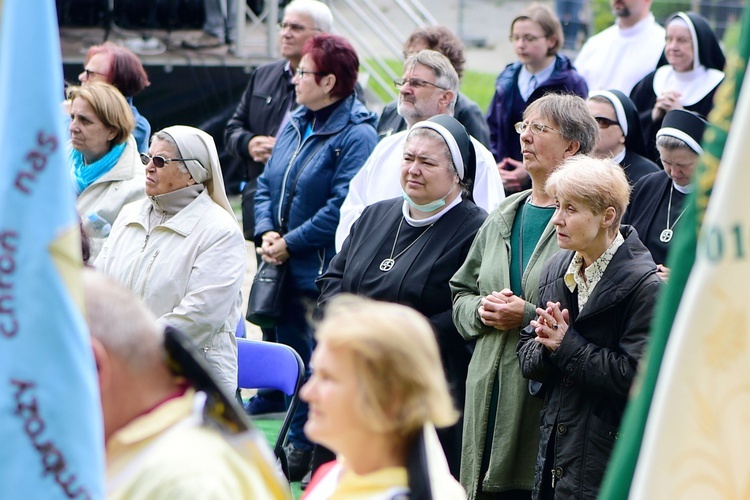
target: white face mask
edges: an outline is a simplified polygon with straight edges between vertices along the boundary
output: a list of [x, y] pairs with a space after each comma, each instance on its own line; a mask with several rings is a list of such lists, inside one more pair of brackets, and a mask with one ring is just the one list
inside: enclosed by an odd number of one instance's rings
[[443, 197], [428, 203], [424, 204], [418, 204], [412, 200], [406, 192], [402, 190], [402, 195], [404, 200], [413, 208], [421, 212], [429, 213], [439, 209], [446, 205], [446, 198], [456, 189], [456, 184], [454, 184], [450, 191]]

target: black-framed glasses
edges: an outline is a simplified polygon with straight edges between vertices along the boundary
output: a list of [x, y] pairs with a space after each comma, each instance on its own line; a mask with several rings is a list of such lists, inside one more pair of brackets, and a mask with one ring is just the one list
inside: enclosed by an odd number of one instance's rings
[[165, 158], [161, 156], [157, 155], [152, 156], [146, 153], [140, 153], [140, 158], [143, 164], [144, 165], [148, 165], [150, 161], [153, 161], [154, 166], [159, 169], [163, 168], [168, 164], [172, 162], [199, 161], [198, 159], [188, 158]]
[[523, 134], [527, 129], [531, 130], [532, 134], [536, 135], [544, 133], [545, 130], [549, 130], [560, 134], [560, 131], [554, 128], [541, 123], [535, 122], [530, 123], [524, 122], [519, 122], [514, 125], [515, 131], [519, 134]]
[[418, 78], [409, 78], [407, 79], [399, 79], [393, 80], [395, 87], [399, 89], [407, 84], [414, 88], [423, 88], [429, 86], [437, 88], [443, 90], [449, 90], [444, 87], [431, 82], [426, 81]]
[[298, 67], [295, 72], [296, 76], [299, 78], [304, 78], [304, 75], [309, 74], [319, 76], [324, 76], [327, 74], [322, 72], [306, 71], [304, 70], [300, 67]]
[[94, 71], [84, 68], [83, 71], [84, 74], [85, 72], [86, 78], [87, 80], [91, 78], [92, 75], [99, 75], [103, 77], [105, 77], [107, 76], [103, 73]]
[[600, 129], [606, 129], [613, 125], [616, 126], [620, 126], [619, 122], [615, 120], [612, 120], [608, 118], [600, 116], [595, 116], [594, 119], [597, 123]]
[[295, 33], [300, 33], [306, 30], [321, 31], [317, 28], [304, 26], [300, 24], [287, 22], [282, 22], [277, 25], [280, 31], [285, 31], [283, 30], [288, 29]]
[[512, 43], [516, 43], [520, 41], [523, 41], [527, 43], [532, 43], [539, 39], [548, 38], [544, 35], [538, 36], [530, 35], [526, 35], [512, 35], [508, 38]]

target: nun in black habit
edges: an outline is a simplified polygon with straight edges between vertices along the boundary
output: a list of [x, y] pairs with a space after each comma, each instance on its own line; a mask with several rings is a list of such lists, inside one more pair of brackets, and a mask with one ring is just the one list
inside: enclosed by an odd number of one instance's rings
[[624, 170], [631, 186], [642, 177], [650, 173], [656, 172], [660, 169], [655, 163], [645, 157], [646, 153], [642, 130], [637, 109], [630, 98], [618, 90], [604, 90], [590, 92], [587, 104], [599, 127], [600, 135], [592, 155], [599, 158], [610, 158], [621, 166]]
[[657, 132], [656, 144], [664, 166], [664, 170], [646, 176], [636, 183], [631, 194], [631, 203], [623, 218], [623, 222], [631, 225], [637, 230], [639, 238], [648, 249], [657, 265], [657, 273], [664, 281], [668, 279], [670, 270], [665, 265], [670, 244], [676, 231], [681, 230], [680, 220], [686, 209], [685, 200], [693, 188], [692, 176], [702, 151], [701, 142], [706, 125], [705, 120], [697, 114], [683, 110], [671, 110], [665, 117], [662, 128]]
[[666, 44], [661, 62], [667, 62], [648, 75], [635, 86], [630, 95], [639, 112], [647, 148], [647, 157], [656, 161], [655, 137], [667, 112], [673, 109], [685, 109], [707, 117], [713, 106], [713, 98], [718, 86], [724, 79], [725, 58], [717, 38], [705, 18], [695, 13], [678, 12], [669, 18], [666, 24]]
[[[436, 335], [446, 375], [457, 408], [462, 409], [464, 404], [466, 375], [473, 348], [457, 331], [452, 320], [452, 305], [449, 281], [464, 261], [475, 236], [488, 214], [472, 202], [471, 185], [475, 170], [475, 154], [468, 134], [458, 121], [447, 115], [439, 115], [411, 127], [405, 144], [401, 170], [402, 198], [387, 200], [367, 207], [353, 227], [340, 252], [333, 259], [326, 273], [316, 281], [321, 291], [319, 302], [323, 308], [328, 300], [339, 293], [349, 293], [410, 306], [428, 317]], [[460, 420], [456, 425], [438, 432], [453, 475], [457, 478], [459, 473], [462, 424]]]

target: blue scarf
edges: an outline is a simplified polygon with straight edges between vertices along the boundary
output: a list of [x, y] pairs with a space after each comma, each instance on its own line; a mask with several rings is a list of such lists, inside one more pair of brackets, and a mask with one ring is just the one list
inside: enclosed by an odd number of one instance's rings
[[93, 163], [86, 165], [81, 152], [71, 148], [70, 159], [72, 165], [71, 172], [71, 176], [75, 182], [78, 194], [82, 193], [86, 188], [113, 168], [121, 157], [122, 153], [126, 146], [127, 141], [113, 147], [105, 156]]

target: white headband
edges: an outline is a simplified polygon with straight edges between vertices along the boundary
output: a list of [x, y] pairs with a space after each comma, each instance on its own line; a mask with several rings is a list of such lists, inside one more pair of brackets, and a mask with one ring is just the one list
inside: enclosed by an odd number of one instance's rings
[[451, 154], [454, 166], [461, 180], [463, 180], [465, 175], [464, 162], [458, 145], [452, 133], [446, 128], [440, 124], [430, 121], [423, 121], [414, 125], [411, 130], [419, 128], [429, 128], [437, 132], [442, 136], [448, 147]]
[[676, 138], [681, 140], [687, 144], [693, 151], [700, 155], [704, 152], [701, 146], [693, 137], [681, 130], [674, 128], [666, 127], [661, 129], [657, 132], [656, 137], [658, 138], [662, 136], [667, 136]]

